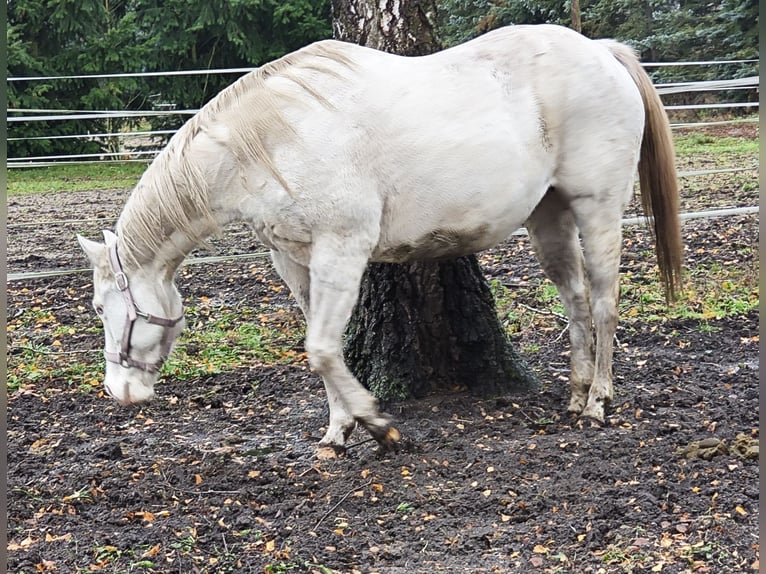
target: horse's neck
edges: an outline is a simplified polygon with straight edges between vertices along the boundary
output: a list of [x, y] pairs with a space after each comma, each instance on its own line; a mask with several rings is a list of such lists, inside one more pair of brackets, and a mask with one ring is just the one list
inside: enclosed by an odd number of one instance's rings
[[206, 209], [197, 209], [194, 200], [182, 195], [161, 194], [154, 189], [142, 189], [135, 191], [128, 200], [117, 224], [117, 230], [120, 241], [120, 249], [130, 266], [146, 267], [150, 265], [156, 267], [157, 271], [173, 275], [186, 256], [219, 228], [219, 221]]

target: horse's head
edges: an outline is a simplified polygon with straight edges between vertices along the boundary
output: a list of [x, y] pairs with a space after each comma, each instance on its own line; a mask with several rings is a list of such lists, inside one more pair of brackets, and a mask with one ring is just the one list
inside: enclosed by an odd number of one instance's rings
[[123, 268], [117, 249], [117, 236], [108, 231], [104, 231], [105, 245], [78, 236], [79, 242], [93, 266], [93, 306], [104, 326], [106, 368], [104, 382], [107, 393], [124, 405], [146, 401], [154, 395], [154, 386], [159, 376], [159, 372], [184, 324], [182, 300], [170, 277], [162, 270], [151, 264], [128, 269]]

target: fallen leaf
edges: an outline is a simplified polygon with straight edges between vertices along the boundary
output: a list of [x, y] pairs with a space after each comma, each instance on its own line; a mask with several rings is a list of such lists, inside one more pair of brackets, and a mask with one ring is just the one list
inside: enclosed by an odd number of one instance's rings
[[316, 456], [318, 460], [332, 460], [340, 458], [339, 453], [333, 448], [329, 446], [322, 446], [317, 449]]
[[35, 563], [35, 568], [38, 572], [42, 573], [52, 571], [56, 569], [55, 562], [47, 560], [43, 560], [39, 563]]
[[24, 549], [28, 548], [37, 542], [37, 540], [33, 539], [29, 536], [23, 540], [19, 543], [9, 543], [7, 547], [8, 551], [12, 551]]
[[53, 535], [49, 533], [46, 533], [45, 540], [46, 542], [69, 541], [72, 537], [71, 532], [61, 536]]
[[147, 558], [152, 557], [158, 554], [161, 547], [160, 543], [156, 545], [144, 552], [141, 556], [143, 558]]

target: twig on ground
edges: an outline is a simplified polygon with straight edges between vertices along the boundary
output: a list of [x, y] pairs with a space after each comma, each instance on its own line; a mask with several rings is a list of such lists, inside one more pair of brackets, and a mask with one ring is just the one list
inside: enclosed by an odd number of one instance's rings
[[332, 507], [320, 518], [312, 529], [314, 532], [322, 522], [333, 512], [354, 492], [362, 488], [369, 486], [373, 482], [371, 478], [370, 480], [360, 486], [351, 489]]
[[347, 446], [345, 447], [346, 451], [350, 450], [352, 448], [357, 447], [366, 443], [374, 441], [375, 439], [371, 437], [371, 438], [366, 439]]
[[21, 345], [16, 345], [8, 348], [8, 352], [12, 352], [16, 350], [27, 350], [36, 353], [44, 355], [64, 355], [77, 354], [100, 353], [101, 351], [92, 349], [84, 350], [62, 351], [47, 351], [39, 349], [32, 347]]
[[569, 321], [566, 315], [549, 310], [538, 309], [520, 302], [519, 306], [538, 314], [542, 315], [546, 315], [555, 317], [564, 322], [568, 325]]

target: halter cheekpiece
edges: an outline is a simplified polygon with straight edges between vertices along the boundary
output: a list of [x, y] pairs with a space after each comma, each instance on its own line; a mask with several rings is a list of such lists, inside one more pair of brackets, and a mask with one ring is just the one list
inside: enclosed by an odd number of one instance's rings
[[[120, 351], [115, 353], [105, 350], [104, 355], [107, 361], [118, 364], [126, 368], [131, 367], [153, 373], [159, 372], [170, 353], [172, 346], [171, 333], [170, 329], [179, 323], [183, 317], [183, 313], [178, 317], [174, 319], [159, 317], [141, 311], [136, 305], [131, 292], [128, 278], [123, 270], [121, 262], [117, 252], [117, 242], [115, 241], [108, 249], [110, 263], [117, 288], [121, 292], [126, 305], [126, 311], [127, 315], [120, 346]], [[159, 360], [153, 363], [136, 360], [130, 357], [131, 345], [131, 338], [134, 325], [138, 318], [144, 319], [147, 323], [163, 327], [164, 332], [161, 344], [161, 355]]]

